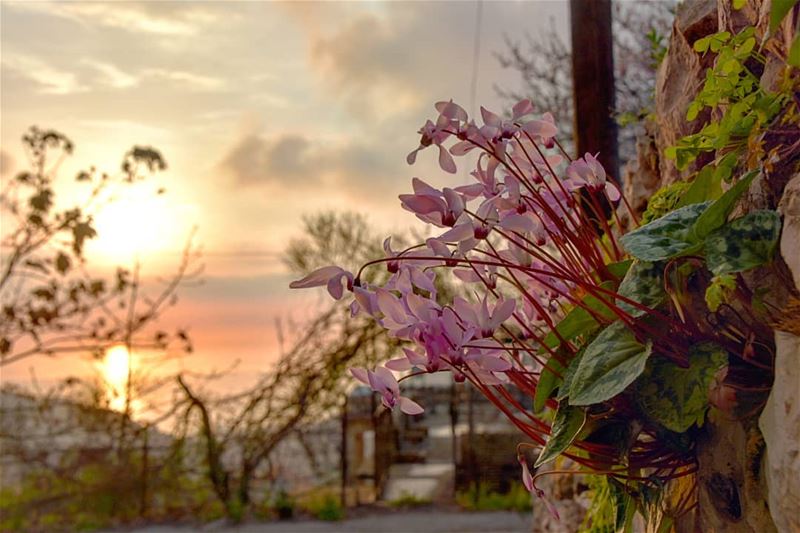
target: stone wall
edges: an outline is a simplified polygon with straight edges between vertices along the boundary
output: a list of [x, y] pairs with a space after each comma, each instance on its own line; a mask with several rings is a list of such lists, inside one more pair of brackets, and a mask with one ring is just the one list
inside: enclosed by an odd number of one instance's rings
[[[698, 476], [699, 496], [698, 512], [678, 525], [678, 531], [739, 532], [800, 531], [800, 298], [800, 178], [796, 152], [790, 164], [754, 183], [743, 203], [746, 209], [779, 207], [784, 219], [780, 257], [767, 276], [775, 303], [785, 311], [785, 317], [775, 325], [776, 346], [775, 381], [768, 401], [759, 420], [712, 419], [698, 445], [700, 468]], [[730, 0], [688, 0], [679, 5], [667, 53], [657, 75], [654, 122], [647, 128], [638, 144], [638, 156], [623, 172], [625, 190], [634, 206], [641, 210], [650, 195], [662, 186], [687, 179], [710, 159], [700, 157], [693, 167], [681, 172], [662, 154], [682, 136], [697, 132], [709, 117], [707, 110], [691, 123], [685, 119], [689, 105], [704, 83], [706, 70], [714, 59], [711, 54], [704, 56], [694, 51], [692, 45], [700, 38], [724, 30], [734, 33], [749, 25], [754, 25], [759, 42], [767, 35], [770, 4], [768, 0], [748, 0], [741, 10], [733, 11]], [[761, 77], [761, 85], [769, 90], [775, 88], [798, 14], [796, 8], [764, 50], [766, 64]]]

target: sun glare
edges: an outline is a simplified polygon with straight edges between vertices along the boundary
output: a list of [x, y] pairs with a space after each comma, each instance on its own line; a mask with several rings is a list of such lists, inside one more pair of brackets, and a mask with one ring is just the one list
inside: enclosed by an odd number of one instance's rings
[[126, 387], [132, 358], [125, 346], [120, 345], [110, 348], [107, 352], [101, 366], [101, 371], [107, 388], [107, 392], [111, 398], [110, 407], [116, 410], [122, 410], [125, 406]]
[[167, 196], [156, 195], [151, 189], [137, 188], [130, 191], [123, 197], [108, 204], [96, 215], [95, 222], [98, 237], [90, 243], [91, 250], [112, 262], [129, 262], [135, 258], [171, 251], [177, 251], [182, 248], [184, 235], [187, 231], [184, 221], [188, 218], [182, 206], [172, 204]]

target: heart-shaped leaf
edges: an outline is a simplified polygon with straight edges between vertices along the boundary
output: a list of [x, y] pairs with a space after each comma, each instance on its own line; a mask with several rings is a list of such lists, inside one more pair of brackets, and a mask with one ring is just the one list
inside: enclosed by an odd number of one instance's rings
[[563, 375], [563, 381], [556, 396], [556, 400], [560, 402], [569, 395], [569, 392], [572, 385], [572, 381], [585, 351], [585, 347], [578, 351], [570, 362]]
[[715, 172], [712, 165], [707, 165], [698, 173], [676, 205], [677, 209], [688, 205], [716, 199], [722, 194], [720, 183], [721, 181], [721, 176]]
[[546, 444], [535, 463], [536, 468], [554, 459], [566, 450], [573, 442], [583, 427], [586, 421], [586, 411], [584, 408], [572, 406], [562, 403], [559, 407], [555, 415], [553, 423], [551, 427], [551, 434]]
[[574, 405], [591, 405], [605, 401], [619, 394], [643, 372], [647, 360], [652, 350], [652, 340], [645, 345], [640, 344], [623, 322], [615, 322], [600, 333], [587, 348], [573, 377], [569, 393], [569, 404]]
[[785, 17], [798, 1], [799, 0], [772, 0], [770, 16], [770, 32], [774, 33]]
[[[652, 308], [657, 306], [667, 297], [664, 289], [663, 276], [664, 266], [660, 263], [652, 263], [636, 260], [628, 271], [617, 291], [620, 295]], [[631, 316], [636, 317], [644, 315], [645, 311], [625, 302], [619, 302], [619, 307]]]
[[[561, 343], [560, 339], [571, 340], [578, 336], [590, 333], [600, 325], [594, 315], [607, 319], [610, 323], [616, 316], [604, 299], [611, 300], [610, 296], [600, 293], [601, 298], [588, 294], [582, 300], [581, 305], [577, 305], [556, 325], [557, 335], [552, 331], [546, 335], [542, 342], [550, 348], [555, 348]], [[608, 281], [600, 284], [601, 288], [609, 291], [613, 289], [613, 283]], [[590, 309], [594, 314], [590, 313]]]
[[692, 204], [676, 210], [648, 224], [630, 232], [620, 238], [623, 247], [632, 255], [641, 260], [651, 262], [666, 260], [690, 252], [699, 248], [699, 244], [692, 238], [692, 229], [695, 221], [710, 204], [710, 202]]
[[697, 242], [702, 240], [713, 231], [724, 225], [729, 215], [736, 203], [744, 192], [748, 190], [751, 183], [759, 171], [751, 171], [741, 179], [720, 197], [716, 200], [697, 218], [692, 227], [692, 233]]
[[563, 376], [565, 370], [562, 364], [554, 357], [550, 357], [546, 366], [542, 368], [538, 382], [535, 391], [533, 401], [533, 409], [534, 413], [540, 413], [554, 390], [562, 383], [562, 379], [559, 375]]
[[769, 210], [761, 210], [752, 212], [729, 223], [708, 236], [705, 243], [707, 267], [716, 275], [745, 271], [766, 264], [771, 260], [779, 238], [781, 225], [780, 216], [777, 212]]
[[687, 431], [693, 424], [702, 425], [709, 405], [708, 392], [716, 374], [728, 361], [726, 351], [718, 345], [708, 343], [694, 346], [689, 354], [689, 368], [682, 368], [667, 359], [658, 357], [651, 359], [639, 381], [638, 391], [639, 403], [645, 414], [668, 429], [680, 433]]

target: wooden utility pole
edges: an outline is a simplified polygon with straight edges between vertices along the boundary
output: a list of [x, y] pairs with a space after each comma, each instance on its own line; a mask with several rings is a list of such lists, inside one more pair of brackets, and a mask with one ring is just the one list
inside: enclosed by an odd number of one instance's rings
[[341, 476], [341, 501], [342, 507], [346, 509], [348, 504], [347, 496], [348, 482], [348, 451], [347, 447], [348, 433], [348, 395], [345, 393], [344, 403], [341, 415], [341, 444], [340, 449], [341, 455], [340, 460]]
[[570, 0], [575, 143], [577, 153], [580, 157], [585, 153], [600, 154], [598, 158], [609, 176], [619, 181], [619, 166], [617, 144], [617, 124], [612, 114], [615, 108], [615, 94], [612, 29], [611, 0]]

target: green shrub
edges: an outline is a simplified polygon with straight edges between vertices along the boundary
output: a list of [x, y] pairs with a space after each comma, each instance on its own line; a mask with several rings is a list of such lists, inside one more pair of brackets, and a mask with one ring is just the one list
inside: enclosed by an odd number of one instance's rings
[[320, 489], [305, 496], [300, 503], [299, 506], [316, 518], [320, 520], [331, 521], [336, 521], [341, 520], [344, 516], [344, 510], [339, 497], [335, 492], [329, 489]]
[[483, 485], [472, 485], [468, 490], [458, 492], [456, 496], [456, 501], [462, 508], [472, 511], [493, 511], [510, 510], [520, 512], [527, 512], [532, 509], [531, 496], [529, 492], [519, 483], [515, 483], [511, 487], [509, 491], [505, 493], [501, 493], [493, 491], [489, 491], [487, 487]]
[[416, 507], [428, 505], [432, 503], [430, 499], [418, 497], [406, 491], [402, 491], [401, 496], [389, 502], [389, 505], [393, 507]]

